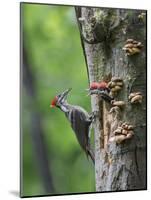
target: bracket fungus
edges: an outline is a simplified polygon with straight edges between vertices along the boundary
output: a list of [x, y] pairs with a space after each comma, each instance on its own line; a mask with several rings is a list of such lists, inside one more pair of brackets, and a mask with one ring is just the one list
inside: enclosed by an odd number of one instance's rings
[[111, 105], [116, 106], [122, 108], [125, 106], [125, 102], [123, 101], [118, 101], [112, 100], [111, 103]]
[[138, 15], [138, 19], [143, 20], [146, 15], [147, 14], [143, 12]]
[[140, 92], [132, 92], [134, 93], [130, 93], [129, 98], [129, 99], [132, 104], [141, 103], [142, 103], [142, 98], [143, 100], [142, 93]]
[[120, 112], [120, 108], [117, 106], [115, 106], [111, 108], [109, 112], [109, 114], [114, 113], [118, 114]]
[[114, 112], [117, 113], [119, 113], [121, 108], [122, 110], [125, 106], [126, 105], [124, 101], [120, 101], [112, 100], [111, 103], [112, 107], [113, 106], [110, 110], [109, 112], [110, 114]]
[[134, 55], [135, 54], [140, 53], [143, 46], [142, 43], [137, 41], [133, 39], [128, 39], [126, 42], [126, 43], [123, 48], [123, 49], [126, 53], [128, 56]]
[[109, 142], [117, 142], [115, 143], [119, 144], [128, 139], [132, 138], [133, 134], [134, 136], [134, 131], [132, 130], [135, 128], [131, 125], [125, 122], [120, 126], [118, 126], [118, 127], [114, 132], [114, 136], [112, 136], [109, 140]]
[[111, 81], [108, 83], [108, 88], [110, 88], [111, 92], [110, 91], [111, 96], [116, 96], [118, 92], [122, 89], [123, 85], [123, 80], [121, 78], [117, 77], [112, 77]]

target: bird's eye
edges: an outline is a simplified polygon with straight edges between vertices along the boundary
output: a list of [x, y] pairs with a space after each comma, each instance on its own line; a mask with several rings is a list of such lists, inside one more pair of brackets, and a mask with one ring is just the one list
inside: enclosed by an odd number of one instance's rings
[[58, 102], [62, 102], [62, 98], [63, 98], [61, 94], [60, 94], [58, 95], [57, 96]]
[[59, 99], [61, 96], [61, 94], [57, 95], [58, 97]]

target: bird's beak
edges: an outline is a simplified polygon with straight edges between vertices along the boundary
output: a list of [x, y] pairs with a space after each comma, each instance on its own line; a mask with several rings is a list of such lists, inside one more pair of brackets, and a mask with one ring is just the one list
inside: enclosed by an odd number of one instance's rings
[[62, 93], [62, 99], [65, 99], [66, 100], [68, 93], [73, 89], [71, 88], [70, 88], [66, 90]]

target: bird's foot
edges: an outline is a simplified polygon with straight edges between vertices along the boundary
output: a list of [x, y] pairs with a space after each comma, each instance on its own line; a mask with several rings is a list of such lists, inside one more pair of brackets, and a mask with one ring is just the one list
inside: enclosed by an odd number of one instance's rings
[[99, 115], [99, 111], [94, 111], [90, 114], [90, 118], [88, 118], [92, 121], [90, 122], [94, 122]]

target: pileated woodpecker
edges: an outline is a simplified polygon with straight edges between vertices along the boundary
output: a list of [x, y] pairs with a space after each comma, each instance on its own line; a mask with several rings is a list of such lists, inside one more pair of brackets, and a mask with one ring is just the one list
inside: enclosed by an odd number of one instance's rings
[[90, 156], [93, 162], [94, 163], [95, 163], [94, 156], [94, 154], [91, 148], [90, 143], [90, 126], [93, 120], [94, 115], [90, 115], [81, 107], [76, 105], [72, 105], [67, 102], [67, 96], [69, 92], [70, 90], [71, 92], [71, 88], [66, 90], [60, 94], [56, 96], [55, 97], [52, 101], [50, 107], [57, 107], [62, 110], [65, 114], [65, 115], [69, 121], [73, 130], [75, 133], [78, 141], [80, 145], [85, 152], [88, 158], [88, 156]]

